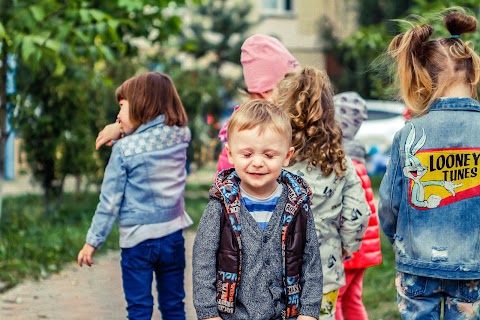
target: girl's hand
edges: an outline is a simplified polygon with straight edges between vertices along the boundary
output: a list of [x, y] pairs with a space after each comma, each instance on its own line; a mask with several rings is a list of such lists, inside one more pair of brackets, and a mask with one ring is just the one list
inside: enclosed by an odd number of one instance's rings
[[111, 140], [116, 140], [120, 138], [121, 136], [121, 131], [120, 124], [116, 122], [105, 126], [103, 130], [100, 131], [96, 139], [96, 143], [95, 146], [97, 151], [104, 143], [106, 146], [110, 146], [113, 144]]
[[77, 260], [79, 266], [82, 267], [84, 263], [90, 267], [94, 264], [92, 257], [94, 253], [96, 250], [96, 248], [92, 246], [87, 243], [85, 243], [84, 247], [80, 251], [78, 255]]
[[310, 316], [301, 315], [297, 317], [297, 320], [316, 320], [318, 319]]

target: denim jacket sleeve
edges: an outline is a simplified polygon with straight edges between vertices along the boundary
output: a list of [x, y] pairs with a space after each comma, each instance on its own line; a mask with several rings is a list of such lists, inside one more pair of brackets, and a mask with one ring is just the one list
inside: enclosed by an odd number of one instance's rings
[[401, 201], [403, 174], [401, 165], [399, 148], [400, 138], [400, 130], [395, 136], [392, 145], [390, 160], [387, 166], [386, 172], [382, 180], [379, 192], [380, 200], [378, 208], [378, 212], [381, 228], [391, 243], [393, 243], [396, 230], [397, 219]]
[[193, 302], [199, 319], [218, 317], [216, 297], [216, 270], [217, 252], [219, 248], [220, 236], [220, 216], [222, 213], [222, 207], [220, 201], [216, 200], [210, 200], [199, 223], [193, 247], [193, 255], [192, 259], [193, 273]]
[[361, 181], [356, 172], [352, 161], [348, 158], [347, 165], [347, 170], [345, 174], [346, 182], [343, 191], [341, 226], [339, 231], [342, 242], [342, 246], [349, 254], [358, 251], [360, 248], [361, 242], [366, 231], [371, 213], [366, 199], [365, 194]]
[[300, 314], [310, 316], [315, 318], [320, 314], [320, 310], [323, 288], [323, 277], [321, 261], [319, 247], [315, 229], [315, 225], [312, 212], [309, 211], [307, 221], [306, 240], [305, 249], [303, 255], [302, 280], [301, 278], [302, 290]]
[[112, 147], [112, 153], [106, 167], [101, 188], [100, 198], [89, 230], [86, 238], [86, 242], [94, 247], [98, 248], [103, 245], [115, 222], [119, 215], [120, 209], [123, 201], [126, 182], [127, 172], [124, 163], [124, 158], [122, 148], [117, 144]]

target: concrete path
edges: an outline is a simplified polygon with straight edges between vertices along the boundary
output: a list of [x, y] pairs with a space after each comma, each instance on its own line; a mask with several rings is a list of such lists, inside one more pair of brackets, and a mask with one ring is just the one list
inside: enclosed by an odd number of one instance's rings
[[[0, 320], [30, 320], [41, 319], [64, 320], [110, 320], [126, 318], [125, 302], [122, 288], [120, 262], [120, 251], [110, 251], [103, 254], [97, 253], [94, 257], [95, 265], [90, 268], [85, 266], [81, 268], [75, 263], [68, 264], [61, 273], [53, 275], [41, 281], [27, 281], [0, 295]], [[192, 302], [192, 286], [191, 265], [192, 249], [195, 233], [188, 230], [184, 232], [186, 243], [186, 251], [187, 267], [185, 273], [187, 319], [197, 319]], [[157, 308], [152, 319], [162, 319]]]
[[[33, 320], [38, 319], [61, 320], [114, 320], [126, 318], [126, 303], [124, 299], [121, 277], [120, 258], [120, 251], [103, 252], [99, 251], [94, 257], [95, 264], [92, 268], [86, 267], [81, 268], [74, 262], [70, 263], [59, 273], [39, 281], [28, 280], [8, 291], [0, 295], [0, 320]], [[186, 305], [187, 319], [197, 319], [192, 300], [192, 277], [191, 272], [192, 250], [195, 233], [191, 229], [184, 232], [185, 240], [187, 266], [185, 272]], [[28, 176], [19, 176], [13, 181], [4, 181], [0, 191], [4, 195], [12, 195], [26, 193], [40, 193], [41, 189], [38, 185], [34, 184]], [[193, 181], [205, 183], [212, 181], [215, 170], [214, 165], [189, 175], [189, 181]], [[75, 180], [71, 178], [66, 180], [65, 191], [74, 191]], [[157, 320], [162, 319], [157, 308], [152, 319]], [[154, 294], [156, 307], [156, 294]]]

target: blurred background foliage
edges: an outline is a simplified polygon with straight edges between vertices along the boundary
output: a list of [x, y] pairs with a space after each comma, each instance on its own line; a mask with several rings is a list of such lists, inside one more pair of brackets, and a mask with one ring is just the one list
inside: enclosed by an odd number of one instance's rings
[[[63, 263], [75, 257], [78, 244], [82, 242], [99, 194], [63, 194], [65, 177], [72, 175], [78, 179], [78, 191], [101, 182], [105, 165], [111, 150], [108, 146], [95, 151], [94, 142], [97, 134], [105, 125], [114, 121], [118, 112], [118, 106], [114, 98], [115, 89], [126, 79], [142, 71], [155, 70], [166, 72], [173, 78], [188, 114], [193, 137], [188, 153], [189, 161], [200, 167], [217, 156], [220, 146], [216, 137], [221, 116], [239, 99], [237, 88], [243, 87], [239, 48], [257, 22], [247, 18], [252, 7], [248, 2], [237, 0], [122, 0], [114, 1], [80, 0], [63, 1], [53, 0], [0, 0], [0, 129], [4, 131], [8, 102], [15, 107], [11, 116], [33, 177], [44, 189], [44, 197], [26, 196], [6, 199], [0, 231], [0, 279], [12, 286], [26, 276], [41, 277], [60, 268]], [[327, 18], [319, 21], [318, 35], [327, 61], [326, 68], [337, 92], [352, 90], [369, 99], [388, 99], [393, 97], [390, 78], [384, 73], [385, 61], [380, 58], [393, 37], [402, 30], [402, 24], [391, 20], [417, 13], [427, 17], [442, 9], [455, 5], [465, 7], [479, 17], [480, 9], [478, 0], [404, 0], [356, 0], [360, 27], [356, 33], [340, 42]], [[395, 301], [387, 299], [395, 297], [393, 255], [387, 242], [384, 241], [384, 265], [368, 269], [365, 284], [365, 301], [373, 319], [399, 319]], [[187, 209], [197, 223], [208, 200], [209, 183], [198, 185], [190, 183], [187, 187], [186, 201]], [[7, 55], [15, 56], [17, 63], [16, 94], [6, 96]], [[3, 146], [7, 134], [0, 132], [0, 173], [3, 177]], [[435, 23], [435, 36], [447, 34], [442, 24]], [[476, 33], [461, 38], [478, 43], [480, 36]], [[37, 243], [42, 243], [48, 256], [38, 255]], [[118, 248], [114, 235], [109, 237], [112, 248]], [[377, 288], [387, 288], [388, 295]]]
[[[57, 208], [61, 200], [65, 177], [70, 174], [78, 177], [79, 186], [99, 183], [111, 148], [102, 148], [99, 153], [93, 148], [96, 135], [105, 125], [114, 121], [119, 108], [114, 98], [114, 91], [124, 80], [142, 71], [155, 70], [166, 72], [173, 78], [189, 116], [193, 140], [188, 152], [189, 160], [199, 166], [214, 156], [205, 152], [205, 146], [218, 149], [216, 135], [219, 128], [218, 120], [227, 102], [234, 100], [242, 78], [240, 63], [240, 48], [252, 23], [246, 18], [252, 7], [243, 1], [163, 1], [71, 1], [41, 0], [32, 5], [27, 1], [6, 0], [0, 3], [0, 38], [4, 60], [9, 55], [15, 56], [18, 63], [16, 74], [16, 94], [6, 96], [4, 67], [0, 83], [1, 107], [0, 127], [4, 128], [7, 102], [14, 105], [12, 120], [16, 132], [22, 139], [22, 148], [34, 178], [44, 189], [46, 211]], [[7, 136], [1, 134], [1, 151]], [[0, 155], [0, 171], [3, 171], [3, 154]]]
[[[111, 149], [103, 147], [97, 152], [93, 146], [97, 133], [107, 124], [115, 120], [118, 109], [114, 96], [115, 89], [126, 79], [142, 71], [155, 70], [166, 72], [173, 78], [188, 114], [193, 137], [188, 153], [189, 162], [199, 167], [215, 158], [221, 146], [216, 138], [221, 120], [241, 98], [237, 89], [244, 86], [240, 63], [240, 47], [246, 37], [252, 33], [257, 22], [250, 19], [251, 3], [237, 0], [162, 0], [116, 1], [74, 0], [66, 2], [55, 0], [39, 0], [34, 3], [20, 0], [2, 0], [0, 4], [0, 16], [1, 66], [6, 66], [7, 54], [15, 56], [17, 61], [16, 94], [6, 96], [6, 67], [0, 67], [0, 127], [4, 129], [7, 102], [13, 105], [12, 121], [18, 135], [22, 140], [29, 168], [35, 180], [43, 187], [46, 210], [55, 209], [61, 201], [65, 176], [72, 175], [77, 177], [79, 187], [99, 184]], [[327, 63], [326, 68], [337, 92], [353, 90], [370, 99], [388, 99], [394, 97], [388, 74], [384, 73], [385, 61], [381, 57], [391, 39], [401, 30], [402, 25], [392, 20], [415, 13], [428, 16], [452, 5], [464, 6], [478, 16], [479, 12], [478, 0], [439, 1], [413, 0], [399, 2], [392, 0], [357, 0], [359, 24], [357, 33], [340, 41], [327, 18], [320, 20], [318, 34]], [[0, 139], [0, 175], [3, 168], [3, 145], [7, 134], [1, 134]], [[435, 23], [436, 36], [446, 32], [443, 26]], [[465, 35], [466, 40], [480, 41], [479, 34]]]
[[[392, 85], [391, 72], [385, 72], [393, 65], [384, 55], [386, 48], [395, 35], [405, 31], [406, 24], [399, 21], [408, 17], [412, 19], [416, 16], [427, 18], [429, 23], [436, 28], [432, 38], [450, 36], [438, 14], [442, 10], [455, 6], [464, 8], [479, 19], [480, 15], [479, 0], [438, 1], [434, 0], [407, 0], [403, 1], [387, 0], [358, 0], [359, 18], [359, 27], [357, 32], [340, 42], [331, 26], [331, 21], [324, 17], [319, 23], [319, 35], [325, 44], [323, 49], [329, 62], [326, 67], [329, 76], [337, 92], [350, 91], [356, 91], [363, 97], [367, 99], [386, 99], [393, 100], [398, 99], [395, 89]], [[480, 35], [478, 32], [461, 36], [464, 41], [471, 40], [475, 44], [480, 42]]]

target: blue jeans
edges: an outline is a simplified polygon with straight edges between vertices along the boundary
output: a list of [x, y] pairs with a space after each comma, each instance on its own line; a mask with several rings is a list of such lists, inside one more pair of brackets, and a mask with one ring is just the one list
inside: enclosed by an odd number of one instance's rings
[[413, 320], [417, 319], [422, 320], [439, 320], [441, 315], [441, 302], [444, 301], [444, 320], [476, 319], [480, 319], [479, 306], [480, 308], [480, 280], [450, 280], [418, 276], [397, 272], [396, 283], [398, 308], [403, 319]]
[[156, 286], [158, 294], [158, 307], [164, 320], [182, 320], [186, 319], [183, 300], [185, 297], [184, 282], [185, 256], [184, 239], [181, 230], [172, 234], [156, 239], [152, 239], [146, 240], [131, 248], [123, 248], [121, 252], [121, 261], [123, 285], [125, 296], [127, 303], [128, 318], [138, 320], [151, 320], [153, 311], [153, 303], [152, 289], [153, 273], [155, 273], [156, 282]]

